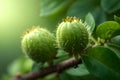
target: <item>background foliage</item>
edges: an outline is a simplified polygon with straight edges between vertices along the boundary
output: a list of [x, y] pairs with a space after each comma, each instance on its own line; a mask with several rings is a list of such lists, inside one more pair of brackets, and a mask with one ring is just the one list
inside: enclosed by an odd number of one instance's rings
[[[15, 75], [17, 72], [20, 73], [25, 74], [25, 73], [30, 71], [31, 66], [33, 63], [32, 61], [28, 61], [31, 63], [27, 65], [29, 66], [22, 66], [21, 68], [21, 63], [25, 62], [30, 59], [23, 58], [21, 55], [23, 55], [20, 47], [20, 43], [21, 39], [20, 36], [23, 31], [27, 28], [29, 28], [33, 26], [40, 26], [44, 27], [48, 29], [52, 32], [54, 33], [59, 22], [60, 24], [61, 20], [67, 16], [75, 16], [88, 22], [85, 17], [89, 12], [92, 13], [93, 16], [95, 20], [95, 25], [96, 27], [101, 23], [107, 20], [113, 20], [113, 16], [116, 15], [116, 16], [120, 16], [120, 0], [69, 0], [30, 0], [32, 1], [26, 0], [22, 0], [18, 1], [14, 0], [13, 1], [5, 0], [0, 0], [0, 6], [0, 17], [0, 38], [1, 36], [0, 43], [0, 64], [1, 62], [0, 69], [0, 75], [1, 75], [6, 72], [6, 67], [13, 59], [17, 59], [11, 65], [8, 70], [8, 76], [5, 75], [2, 80], [7, 80], [7, 77]], [[78, 79], [85, 80], [89, 80], [87, 79], [95, 80], [99, 80], [97, 77], [101, 78], [103, 80], [112, 80], [114, 79], [119, 80], [120, 71], [119, 67], [120, 59], [119, 60], [120, 53], [119, 48], [120, 50], [120, 45], [117, 43], [120, 43], [120, 37], [118, 36], [114, 38], [113, 37], [110, 43], [106, 43], [109, 45], [108, 47], [115, 51], [118, 56], [115, 55], [114, 56], [114, 52], [104, 47], [97, 47], [89, 50], [87, 51], [91, 53], [90, 54], [83, 57], [84, 63], [85, 63], [87, 67], [88, 65], [87, 70], [82, 63], [79, 67], [75, 69], [71, 69], [67, 70], [60, 75], [60, 79], [63, 80], [80, 80]], [[54, 77], [57, 76], [53, 74], [48, 76], [42, 80], [58, 80]], [[120, 22], [120, 18], [115, 18], [116, 22]], [[99, 57], [96, 57], [97, 56], [93, 53], [97, 53], [96, 52], [100, 55]], [[66, 59], [66, 55], [64, 58], [62, 54], [62, 59], [59, 61]], [[104, 75], [105, 73], [106, 74], [109, 73], [109, 75], [105, 75], [108, 77], [106, 79]], [[106, 54], [110, 56], [106, 58]], [[99, 67], [98, 71], [95, 67]], [[107, 60], [111, 60], [112, 63], [108, 63], [111, 62]], [[100, 54], [101, 50], [103, 54]], [[101, 58], [100, 57], [101, 56], [105, 56]], [[104, 73], [99, 71], [104, 71]], [[4, 11], [4, 17], [3, 14], [2, 14]], [[92, 66], [94, 63], [94, 69], [93, 66]], [[2, 4], [6, 4], [3, 6]], [[103, 61], [102, 59], [106, 59]], [[62, 53], [64, 52], [59, 51]], [[15, 67], [16, 65], [16, 68], [12, 68]]]

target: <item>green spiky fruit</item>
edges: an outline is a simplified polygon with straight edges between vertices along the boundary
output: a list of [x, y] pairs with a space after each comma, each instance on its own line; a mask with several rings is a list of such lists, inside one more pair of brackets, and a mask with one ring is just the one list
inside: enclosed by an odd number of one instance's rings
[[56, 43], [55, 38], [49, 31], [48, 31], [45, 29], [37, 27], [38, 28], [31, 29], [33, 30], [26, 31], [26, 32], [23, 37], [22, 40], [22, 46], [23, 52], [27, 54], [30, 58], [36, 62], [41, 62], [45, 63], [44, 62], [53, 60], [53, 56], [54, 58], [56, 54], [55, 41]]
[[74, 17], [67, 17], [63, 22], [59, 24], [56, 35], [57, 39], [58, 47], [61, 48], [70, 53], [70, 55], [74, 54], [78, 54], [79, 53], [86, 48], [86, 47], [88, 43], [88, 32], [85, 26], [81, 21], [81, 20], [78, 19]]

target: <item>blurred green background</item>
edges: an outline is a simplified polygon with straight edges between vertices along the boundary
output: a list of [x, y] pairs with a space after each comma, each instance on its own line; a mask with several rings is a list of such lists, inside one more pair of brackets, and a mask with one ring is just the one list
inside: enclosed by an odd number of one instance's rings
[[21, 36], [23, 32], [24, 32], [26, 28], [31, 28], [33, 26], [41, 26], [46, 27], [48, 26], [50, 22], [49, 22], [47, 26], [44, 22], [45, 22], [45, 19], [39, 17], [40, 6], [38, 5], [40, 5], [39, 0], [0, 0], [0, 75], [2, 75], [8, 70], [6, 70], [9, 64], [15, 59], [22, 55], [25, 55], [22, 53], [21, 46]]
[[[40, 2], [41, 0], [9, 0], [0, 0], [0, 76], [6, 73], [7, 72], [7, 68], [10, 64], [11, 63], [16, 59], [21, 56], [24, 55], [21, 49], [21, 36], [23, 32], [27, 29], [32, 28], [34, 26], [38, 26], [43, 27], [49, 30], [54, 33], [57, 25], [58, 25], [58, 23], [64, 15], [65, 14], [61, 14], [58, 16], [54, 17], [40, 17]], [[57, 17], [57, 19], [55, 18]]]
[[[119, 7], [120, 1], [118, 0], [111, 0], [110, 4], [108, 4], [108, 0], [57, 0], [59, 1], [55, 0], [32, 0], [0, 0], [0, 76], [6, 73], [8, 65], [10, 64], [16, 59], [23, 55], [24, 55], [21, 49], [21, 36], [24, 31], [29, 28], [32, 28], [32, 26], [37, 26], [44, 27], [48, 29], [52, 32], [54, 33], [57, 25], [60, 23], [62, 18], [68, 16], [75, 16], [80, 18], [84, 20], [85, 17], [88, 12], [91, 12], [95, 20], [96, 26], [102, 22], [106, 21], [107, 20], [113, 20], [113, 15], [115, 15], [120, 16], [120, 11], [118, 7]], [[111, 7], [112, 6], [114, 7]]]

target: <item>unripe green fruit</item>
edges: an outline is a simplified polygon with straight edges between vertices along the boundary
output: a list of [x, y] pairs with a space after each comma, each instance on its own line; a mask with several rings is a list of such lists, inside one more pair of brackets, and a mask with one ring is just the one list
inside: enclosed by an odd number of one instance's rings
[[49, 61], [53, 60], [53, 56], [54, 58], [56, 54], [57, 49], [56, 51], [55, 44], [55, 38], [50, 32], [45, 29], [37, 27], [38, 28], [35, 28], [29, 31], [26, 31], [26, 33], [23, 37], [22, 42], [22, 46], [23, 52], [27, 54], [30, 58], [36, 62], [43, 62], [43, 63], [47, 61], [49, 62]]
[[58, 47], [63, 49], [71, 54], [77, 54], [81, 52], [81, 51], [85, 49], [88, 43], [88, 32], [84, 24], [78, 19], [74, 17], [67, 17], [63, 22], [59, 24], [56, 35], [57, 39]]

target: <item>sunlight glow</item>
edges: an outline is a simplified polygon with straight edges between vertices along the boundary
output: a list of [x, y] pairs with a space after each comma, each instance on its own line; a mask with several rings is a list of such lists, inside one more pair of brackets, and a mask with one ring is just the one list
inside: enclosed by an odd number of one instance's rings
[[37, 8], [36, 3], [38, 1], [32, 0], [0, 0], [0, 28], [2, 24], [2, 26], [16, 25], [23, 24], [24, 24], [28, 22], [33, 21], [32, 17], [33, 18], [36, 18], [33, 16], [39, 15], [39, 13], [35, 10], [37, 9], [36, 6]]
[[0, 19], [3, 20], [11, 16], [12, 12], [11, 10], [13, 7], [11, 3], [6, 0], [0, 0]]

